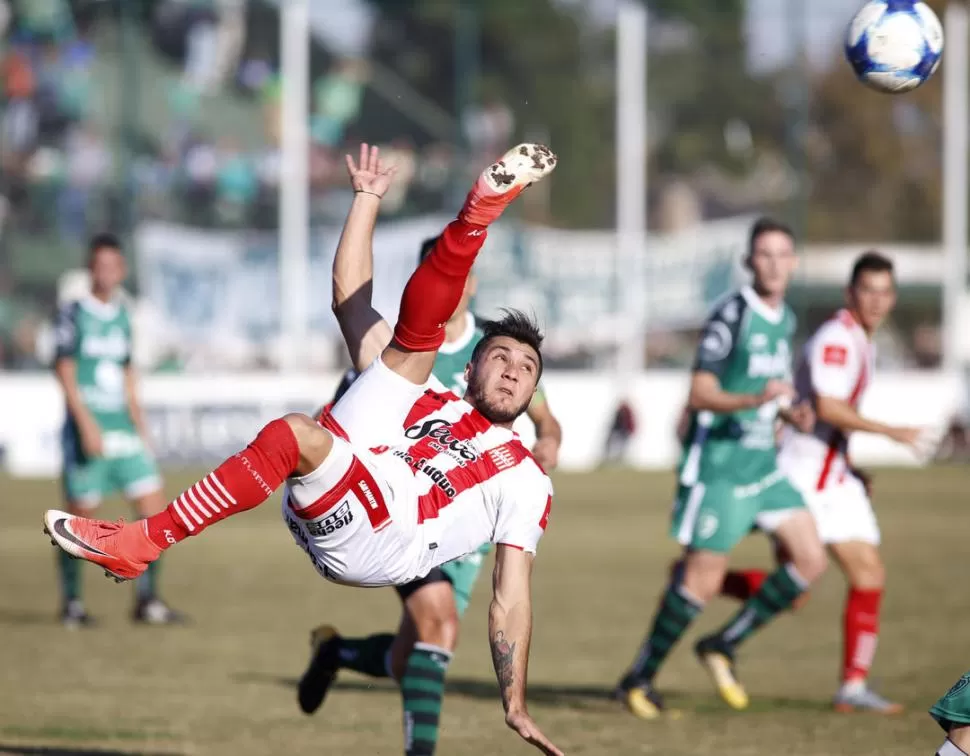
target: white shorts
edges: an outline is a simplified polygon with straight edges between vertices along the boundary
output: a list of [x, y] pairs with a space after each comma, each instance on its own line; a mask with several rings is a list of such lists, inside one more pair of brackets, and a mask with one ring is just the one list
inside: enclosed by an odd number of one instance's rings
[[835, 544], [853, 541], [860, 541], [874, 545], [880, 544], [880, 532], [870, 500], [861, 481], [852, 475], [847, 475], [841, 482], [831, 483], [822, 491], [802, 489], [806, 504], [815, 519], [820, 538], [824, 544]]
[[306, 476], [288, 479], [283, 498], [283, 517], [297, 545], [304, 550], [319, 573], [333, 582], [364, 586], [379, 586], [403, 583], [417, 576], [414, 569], [420, 560], [420, 544], [414, 533], [417, 527], [417, 495], [412, 474], [405, 463], [387, 454], [379, 458], [368, 449], [401, 441], [405, 418], [425, 390], [391, 371], [378, 359], [362, 374], [321, 422], [334, 438], [334, 447], [323, 464]]

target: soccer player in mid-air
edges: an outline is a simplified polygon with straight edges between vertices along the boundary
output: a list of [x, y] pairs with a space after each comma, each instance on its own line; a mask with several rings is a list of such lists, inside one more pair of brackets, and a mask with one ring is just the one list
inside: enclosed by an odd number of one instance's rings
[[[562, 754], [537, 728], [526, 707], [526, 678], [531, 628], [531, 573], [536, 547], [549, 519], [553, 485], [510, 427], [529, 405], [542, 371], [541, 334], [530, 320], [516, 311], [488, 324], [466, 370], [466, 399], [427, 388], [437, 351], [444, 340], [444, 326], [459, 303], [467, 278], [491, 224], [525, 187], [549, 174], [557, 158], [542, 145], [519, 145], [482, 173], [459, 212], [405, 286], [393, 339], [320, 423], [296, 413], [269, 422], [250, 444], [180, 495], [161, 513], [138, 523], [96, 521], [52, 510], [45, 513], [45, 528], [56, 545], [73, 555], [100, 565], [117, 580], [136, 578], [167, 548], [227, 517], [260, 505], [285, 483], [282, 514], [294, 538], [318, 572], [332, 582], [354, 586], [400, 585], [417, 579], [442, 564], [475, 551], [486, 540], [497, 544], [489, 618], [489, 640], [507, 725], [545, 754]], [[401, 680], [402, 689], [440, 683], [445, 675], [437, 650], [415, 645]], [[354, 327], [364, 333], [360, 343], [368, 342], [381, 315], [370, 309]], [[341, 243], [368, 243], [345, 238]]]
[[874, 374], [875, 348], [871, 338], [895, 306], [896, 296], [892, 261], [873, 250], [862, 254], [854, 264], [846, 291], [846, 305], [817, 330], [805, 346], [797, 368], [795, 384], [800, 396], [810, 397], [818, 420], [810, 433], [787, 428], [779, 452], [779, 466], [802, 494], [815, 519], [821, 539], [850, 584], [844, 610], [842, 684], [833, 701], [837, 711], [901, 712], [902, 707], [873, 692], [866, 683], [876, 649], [881, 601], [885, 583], [885, 569], [879, 553], [880, 533], [870, 500], [868, 477], [853, 467], [848, 458], [848, 439], [852, 432], [876, 433], [911, 447], [918, 453], [926, 437], [922, 429], [887, 425], [860, 415], [859, 406]]
[[[60, 308], [55, 325], [56, 352], [55, 373], [64, 394], [67, 412], [62, 437], [64, 495], [67, 511], [78, 517], [90, 516], [105, 496], [121, 490], [141, 517], [162, 512], [166, 504], [158, 471], [147, 444], [147, 429], [138, 399], [136, 374], [132, 364], [132, 328], [120, 288], [128, 272], [120, 241], [110, 233], [95, 234], [88, 246], [88, 262], [91, 285], [90, 293]], [[62, 551], [57, 554], [62, 594], [61, 623], [70, 628], [90, 626], [93, 622], [82, 601], [80, 565]], [[158, 563], [154, 563], [137, 581], [133, 618], [137, 623], [166, 624], [185, 620], [160, 599], [157, 593]]]
[[793, 233], [784, 225], [762, 218], [751, 229], [746, 263], [753, 275], [753, 283], [721, 301], [705, 326], [698, 349], [688, 399], [691, 415], [679, 471], [679, 481], [671, 532], [685, 548], [682, 566], [674, 572], [662, 598], [651, 628], [634, 661], [615, 691], [634, 715], [648, 720], [660, 716], [664, 703], [654, 687], [654, 677], [670, 651], [706, 603], [721, 592], [731, 549], [756, 526], [776, 537], [791, 557], [771, 574], [724, 627], [699, 641], [694, 651], [711, 676], [721, 697], [734, 709], [744, 709], [749, 698], [734, 673], [734, 655], [739, 645], [793, 602], [826, 568], [826, 555], [802, 498], [779, 470], [776, 459], [775, 420], [778, 415], [806, 430], [814, 423], [811, 408], [803, 403], [790, 406], [795, 393], [791, 382], [791, 342], [795, 320], [783, 297], [796, 264]]
[[[492, 545], [487, 542], [475, 552], [437, 567], [417, 580], [395, 587], [404, 607], [397, 634], [381, 633], [361, 638], [342, 638], [331, 625], [320, 626], [311, 633], [312, 658], [297, 690], [300, 706], [307, 714], [318, 710], [341, 667], [374, 677], [389, 677], [401, 681], [416, 643], [436, 654], [436, 662], [443, 669], [448, 665], [457, 643], [460, 618], [467, 608], [483, 559]], [[374, 324], [368, 317], [373, 310], [369, 295], [373, 276], [371, 241], [382, 196], [390, 184], [394, 169], [382, 165], [378, 148], [362, 145], [358, 164], [348, 156], [347, 163], [355, 198], [345, 229], [334, 259], [333, 308], [355, 363], [337, 390], [336, 402], [393, 337], [391, 327], [382, 320]], [[484, 332], [468, 308], [477, 283], [470, 272], [457, 308], [445, 326], [445, 340], [437, 352], [431, 375], [450, 391], [461, 397], [467, 390], [465, 370]], [[431, 756], [437, 744], [443, 686], [423, 681], [419, 686], [401, 689], [409, 756]], [[536, 427], [537, 440], [532, 452], [545, 471], [555, 467], [561, 438], [560, 428], [539, 387], [526, 411]], [[438, 241], [432, 238], [423, 244], [418, 263], [422, 263]]]

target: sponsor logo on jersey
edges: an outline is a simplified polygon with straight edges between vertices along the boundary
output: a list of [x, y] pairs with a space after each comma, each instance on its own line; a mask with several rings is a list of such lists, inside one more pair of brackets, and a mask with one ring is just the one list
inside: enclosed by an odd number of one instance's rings
[[750, 354], [748, 368], [748, 376], [754, 378], [762, 377], [769, 378], [787, 376], [790, 370], [790, 353], [787, 342], [782, 340], [778, 342], [774, 353], [768, 352], [764, 353]]
[[491, 449], [488, 453], [490, 457], [500, 471], [516, 466], [516, 458], [507, 447], [504, 445]]
[[323, 519], [319, 521], [311, 521], [306, 523], [306, 529], [310, 536], [315, 537], [320, 537], [329, 535], [351, 523], [354, 519], [349, 502], [344, 502], [333, 512], [329, 514]]
[[839, 345], [826, 345], [823, 350], [822, 360], [823, 364], [840, 367], [844, 367], [847, 363], [848, 351], [846, 347]]
[[398, 458], [401, 459], [407, 464], [416, 472], [420, 472], [428, 476], [436, 486], [451, 498], [457, 495], [457, 491], [452, 484], [445, 473], [439, 469], [428, 464], [428, 459], [424, 458], [415, 459], [412, 455], [403, 450], [394, 450], [393, 455]]
[[121, 329], [115, 329], [104, 335], [85, 335], [82, 339], [80, 351], [83, 356], [88, 358], [122, 360], [128, 355], [128, 343]]
[[749, 348], [755, 350], [767, 348], [768, 344], [767, 334], [762, 333], [754, 333], [751, 337], [749, 344]]
[[729, 327], [724, 322], [714, 321], [709, 324], [701, 341], [701, 349], [704, 359], [714, 361], [723, 359], [730, 353], [733, 341]]
[[409, 439], [417, 441], [427, 438], [431, 440], [431, 448], [439, 452], [448, 454], [459, 460], [462, 464], [475, 461], [479, 456], [468, 441], [459, 439], [452, 434], [452, 423], [444, 419], [438, 418], [424, 421], [423, 423], [413, 425], [406, 430], [404, 435]]

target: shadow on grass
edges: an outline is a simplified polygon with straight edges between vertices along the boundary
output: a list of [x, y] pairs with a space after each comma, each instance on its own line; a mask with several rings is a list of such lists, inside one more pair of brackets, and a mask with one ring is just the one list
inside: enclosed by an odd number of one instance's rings
[[82, 748], [66, 746], [24, 745], [7, 744], [0, 742], [0, 754], [15, 754], [19, 756], [160, 756], [178, 756], [170, 752], [162, 753], [154, 753], [137, 750], [125, 750], [90, 748]]
[[56, 614], [52, 612], [43, 613], [39, 612], [21, 611], [3, 608], [0, 608], [0, 624], [9, 625], [55, 625], [57, 618]]
[[[566, 707], [580, 709], [602, 709], [608, 707], [619, 707], [613, 699], [613, 689], [594, 685], [550, 684], [530, 682], [528, 689], [529, 702], [541, 705]], [[792, 712], [824, 712], [832, 710], [827, 700], [819, 700], [783, 697], [754, 698], [745, 714]], [[675, 692], [664, 693], [669, 708], [688, 713], [737, 715], [712, 694], [681, 693]], [[499, 695], [496, 682], [470, 678], [451, 677], [446, 679], [446, 695], [482, 700], [497, 700]], [[370, 681], [364, 678], [341, 679], [335, 684], [334, 689], [363, 693], [397, 694], [397, 686], [387, 679]], [[242, 683], [270, 684], [295, 689], [298, 678], [251, 673], [241, 673], [233, 676], [234, 681]]]

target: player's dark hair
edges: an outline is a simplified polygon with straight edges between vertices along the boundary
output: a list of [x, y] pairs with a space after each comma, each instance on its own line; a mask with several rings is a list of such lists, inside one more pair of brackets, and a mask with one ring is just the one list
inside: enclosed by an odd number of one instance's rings
[[795, 238], [794, 232], [790, 226], [778, 220], [765, 216], [757, 219], [752, 226], [750, 231], [748, 243], [748, 256], [750, 257], [753, 253], [757, 239], [763, 234], [773, 232], [779, 232], [785, 234], [794, 242]]
[[868, 272], [889, 273], [891, 277], [894, 277], [894, 265], [891, 259], [880, 253], [874, 250], [869, 250], [860, 255], [855, 262], [853, 266], [850, 278], [850, 287], [855, 287], [863, 274]]
[[93, 261], [94, 257], [99, 250], [105, 248], [112, 249], [119, 252], [122, 252], [122, 245], [118, 236], [109, 232], [101, 232], [92, 236], [88, 245], [88, 262]]
[[419, 253], [418, 265], [420, 265], [427, 257], [431, 252], [437, 242], [439, 237], [435, 237], [427, 238], [422, 242]]
[[538, 325], [533, 318], [520, 311], [512, 309], [503, 309], [501, 318], [484, 321], [481, 325], [483, 336], [476, 345], [469, 361], [475, 363], [487, 347], [490, 341], [503, 336], [528, 345], [534, 349], [538, 357], [538, 369], [537, 380], [541, 376], [543, 368], [543, 360], [541, 348], [544, 337]]

